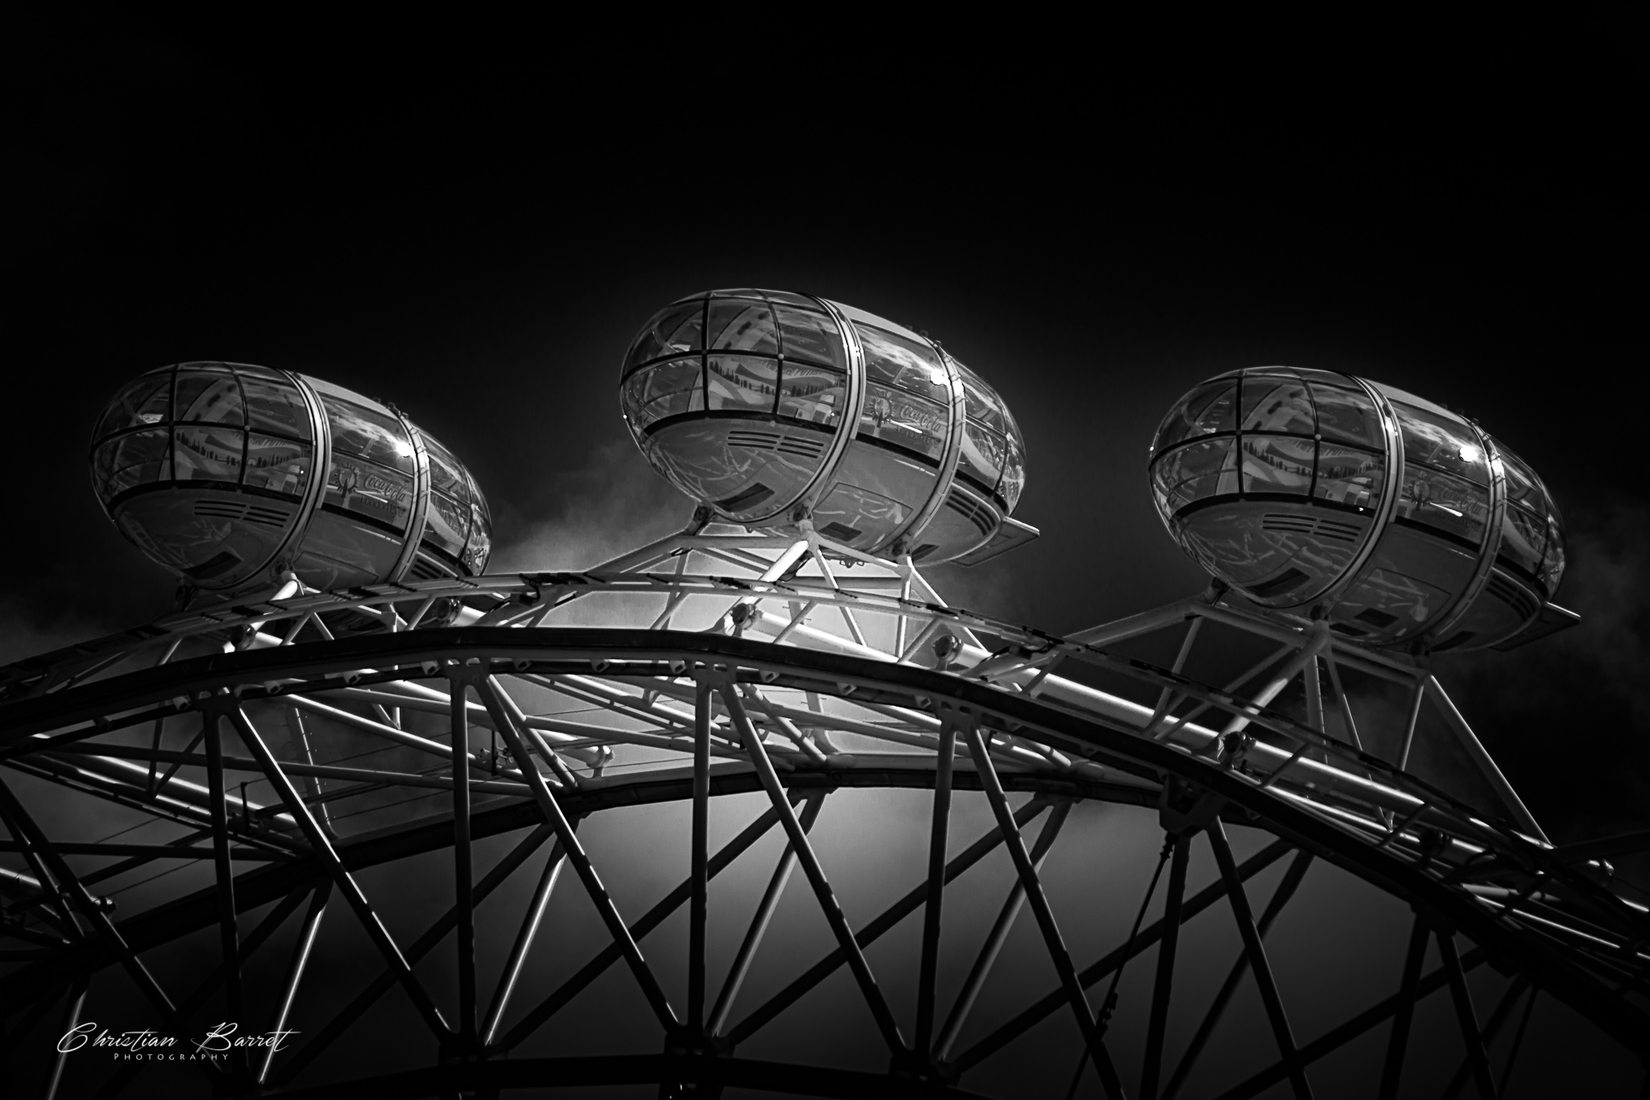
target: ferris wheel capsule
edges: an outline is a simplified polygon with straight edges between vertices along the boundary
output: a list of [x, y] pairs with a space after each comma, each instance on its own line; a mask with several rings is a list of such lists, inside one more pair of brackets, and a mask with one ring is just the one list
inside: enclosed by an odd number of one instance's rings
[[1440, 405], [1386, 385], [1324, 370], [1268, 367], [1233, 371], [1204, 382], [1179, 400], [1157, 430], [1148, 459], [1154, 503], [1170, 534], [1202, 567], [1266, 611], [1327, 619], [1332, 631], [1371, 645], [1422, 643], [1434, 650], [1514, 645], [1574, 623], [1575, 615], [1551, 603], [1565, 568], [1564, 529], [1555, 504], [1535, 471], [1477, 425]]
[[999, 396], [986, 382], [926, 336], [873, 314], [822, 298], [773, 290], [737, 289], [706, 292], [683, 298], [656, 314], [632, 342], [620, 379], [623, 416], [636, 442], [655, 470], [722, 520], [758, 529], [782, 528], [805, 515], [826, 538], [867, 553], [908, 553], [914, 561], [978, 563], [1036, 537], [1037, 530], [1010, 518], [1025, 484], [1025, 445], [1019, 427]]
[[92, 435], [92, 485], [106, 513], [124, 537], [191, 588], [224, 594], [267, 585], [289, 570], [310, 587], [328, 589], [401, 580], [473, 575], [483, 570], [491, 550], [491, 519], [485, 499], [471, 474], [446, 448], [394, 409], [321, 379], [256, 365], [218, 362], [186, 362], [147, 372], [121, 389], [105, 408]]

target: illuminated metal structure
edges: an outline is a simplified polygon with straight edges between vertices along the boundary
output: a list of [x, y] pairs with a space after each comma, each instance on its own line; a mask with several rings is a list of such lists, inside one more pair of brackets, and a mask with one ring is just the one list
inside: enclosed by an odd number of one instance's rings
[[144, 373], [117, 393], [98, 422], [92, 444], [93, 486], [107, 514], [124, 536], [190, 588], [212, 593], [269, 590], [288, 572], [310, 587], [340, 588], [367, 583], [471, 575], [483, 571], [491, 549], [491, 520], [485, 499], [467, 469], [443, 446], [395, 410], [323, 380], [251, 364], [188, 362]]
[[[1275, 616], [1221, 590], [1064, 638], [947, 607], [909, 558], [873, 555], [818, 530], [767, 532], [708, 522], [702, 512], [685, 530], [587, 571], [410, 581], [225, 603], [12, 666], [0, 680], [0, 821], [6, 826], [3, 1021], [14, 1079], [62, 1095], [115, 1095], [128, 1083], [192, 1094], [384, 1097], [612, 1089], [600, 1095], [1182, 1096], [1496, 1094], [1563, 1057], [1565, 1082], [1590, 1095], [1638, 1094], [1650, 1021], [1650, 925], [1643, 902], [1602, 861], [1644, 837], [1554, 847], [1515, 798], [1420, 655]], [[138, 1025], [189, 1034], [222, 1019], [299, 1032], [281, 1052], [178, 1067], [50, 1055], [50, 1038], [122, 1010]], [[1482, 778], [1483, 789], [1455, 795], [1426, 780], [1426, 757], [1449, 748]], [[1347, 977], [1351, 959], [1378, 959], [1375, 981]], [[345, 638], [324, 625], [352, 615], [364, 629]], [[463, 608], [438, 627], [425, 617], [449, 600]]]

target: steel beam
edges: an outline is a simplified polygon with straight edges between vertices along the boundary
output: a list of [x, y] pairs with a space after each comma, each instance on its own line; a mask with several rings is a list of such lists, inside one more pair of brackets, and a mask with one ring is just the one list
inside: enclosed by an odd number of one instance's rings
[[1156, 1100], [1159, 1077], [1161, 1072], [1163, 1045], [1184, 896], [1190, 841], [1189, 835], [1175, 836], [1164, 913], [1166, 933], [1159, 947], [1142, 1075], [1141, 1094], [1143, 1100]]
[[[284, 1032], [309, 961], [331, 891], [331, 883], [323, 881], [316, 887], [294, 948], [288, 971], [288, 975], [271, 1032], [279, 1033]], [[277, 1052], [274, 1047], [269, 1047], [256, 1078], [258, 1084], [262, 1085], [267, 1078]]]
[[1427, 929], [1418, 914], [1413, 922], [1405, 958], [1398, 997], [1398, 1006], [1389, 1035], [1378, 1100], [1395, 1100], [1401, 1080], [1402, 1070], [1414, 1009], [1418, 996], [1418, 983], [1426, 949]]
[[1451, 931], [1438, 928], [1435, 934], [1450, 988], [1465, 1049], [1472, 1066], [1481, 1100], [1496, 1100], [1499, 1094], [1489, 1065], [1484, 1037], [1479, 1028], [1457, 949]]
[[1005, 844], [1026, 891], [1026, 895], [1081, 1031], [1088, 1051], [1108, 1095], [1121, 1100], [1123, 1088], [1086, 999], [1084, 992], [1018, 828], [1014, 823], [1006, 795], [997, 776], [984, 735], [975, 724], [966, 729], [968, 744], [988, 800], [1004, 836]]
[[956, 735], [956, 725], [948, 720], [942, 724], [937, 755], [936, 782], [931, 816], [928, 873], [917, 999], [917, 1017], [913, 1054], [924, 1063], [931, 1059], [935, 1005], [935, 987], [941, 931], [943, 898]]
[[541, 925], [543, 917], [565, 862], [560, 844], [555, 842], [526, 911], [499, 981], [481, 1036], [482, 1045], [491, 1045], [518, 982], [523, 966]]
[[1310, 1100], [1312, 1092], [1303, 1067], [1296, 1061], [1297, 1050], [1277, 987], [1255, 924], [1243, 885], [1237, 874], [1234, 860], [1221, 823], [1217, 817], [1206, 830], [1225, 884], [1235, 919], [1261, 993], [1263, 1002], [1278, 1044], [1281, 1057], [1291, 1064], [1288, 1073], [1298, 1100]]
[[899, 1056], [906, 1054], [905, 1043], [886, 1001], [850, 928], [820, 863], [812, 849], [780, 782], [758, 732], [750, 720], [736, 692], [724, 686], [722, 697], [736, 728], [740, 731], [753, 764], [786, 833], [840, 948], [846, 953], [849, 966], [891, 1054]]

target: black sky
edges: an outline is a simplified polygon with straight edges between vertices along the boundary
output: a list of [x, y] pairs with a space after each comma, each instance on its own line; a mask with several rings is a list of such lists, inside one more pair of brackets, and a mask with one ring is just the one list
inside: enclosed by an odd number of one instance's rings
[[959, 601], [1013, 621], [1065, 632], [1198, 591], [1203, 580], [1162, 533], [1144, 486], [1146, 443], [1171, 401], [1205, 376], [1271, 362], [1349, 370], [1425, 395], [1471, 415], [1538, 468], [1570, 520], [1573, 567], [1558, 599], [1586, 617], [1580, 629], [1516, 654], [1442, 661], [1440, 674], [1556, 840], [1643, 827], [1650, 774], [1643, 468], [1637, 437], [1647, 250], [1642, 141], [1645, 82], [1634, 19], [1605, 12], [1556, 24], [1402, 28], [1220, 26], [1190, 47], [1186, 29], [985, 28], [961, 38], [817, 26], [678, 41], [670, 35], [551, 36], [503, 26], [461, 36], [430, 26], [416, 47], [382, 31], [84, 21], [14, 38], [5, 49], [11, 368], [6, 374], [14, 474], [0, 591], [5, 657], [121, 628], [168, 611], [172, 587], [106, 524], [87, 485], [86, 438], [103, 402], [132, 374], [181, 359], [226, 358], [309, 372], [396, 403], [471, 465], [494, 506], [502, 566], [575, 567], [688, 516], [630, 446], [617, 413], [616, 366], [633, 331], [663, 302], [709, 286], [770, 285], [846, 300], [930, 333], [1002, 391], [1029, 439], [1029, 485], [1019, 511], [1044, 537], [986, 572], [939, 571]]

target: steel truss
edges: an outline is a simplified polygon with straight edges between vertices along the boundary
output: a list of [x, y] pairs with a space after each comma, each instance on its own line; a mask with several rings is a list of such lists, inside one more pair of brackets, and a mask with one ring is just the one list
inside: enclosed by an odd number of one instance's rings
[[[518, 1088], [648, 1085], [669, 1096], [764, 1090], [830, 1095], [1031, 1095], [1029, 1089], [1153, 1097], [1323, 1092], [1326, 1060], [1377, 1036], [1368, 1086], [1379, 1095], [1498, 1093], [1533, 1061], [1518, 1058], [1535, 1002], [1574, 1015], [1633, 1065], [1650, 1033], [1650, 925], [1645, 907], [1602, 861], [1646, 837], [1557, 848], [1548, 841], [1422, 660], [1363, 650], [1310, 623], [1293, 630], [1210, 594], [1063, 639], [947, 607], [911, 563], [872, 559], [810, 533], [799, 541], [696, 528], [592, 570], [383, 586], [195, 610], [130, 633], [30, 660], [0, 673], [0, 885], [6, 1053], [19, 1087], [109, 1096], [156, 1079], [217, 1095], [332, 1097], [367, 1088], [347, 1048], [392, 1010], [407, 1027], [369, 1076], [374, 1096], [492, 1095]], [[1303, 1013], [1277, 960], [1300, 946], [1271, 933], [1326, 879], [1413, 911], [1411, 933], [1378, 996], [1334, 1022]], [[57, 1034], [141, 1003], [143, 1026], [188, 1035], [230, 1018], [250, 1032], [296, 1030], [289, 1046], [172, 1067], [51, 1053]], [[1434, 736], [1455, 745], [1491, 797], [1474, 807], [1416, 776], [1411, 754]], [[865, 808], [861, 789], [924, 802], [921, 828], [887, 825], [870, 849], [841, 842]], [[1446, 1004], [1461, 1056], [1434, 1082], [1415, 1047], [1413, 1020]], [[1079, 889], [1080, 871], [1144, 827], [1159, 858]], [[635, 868], [680, 858], [680, 881], [642, 905]], [[1242, 674], [1199, 675], [1201, 656], [1261, 649]], [[1350, 932], [1309, 964], [1323, 973], [1369, 947]], [[868, 902], [862, 872], [904, 848], [921, 855], [907, 871], [888, 865]], [[645, 854], [615, 846], [609, 826], [644, 815]], [[558, 1046], [597, 1020], [621, 1053]], [[1229, 943], [1217, 987], [1183, 961]], [[1250, 1020], [1249, 1065], [1213, 1054]], [[349, 943], [353, 983], [316, 969]], [[1396, 723], [1368, 706], [1382, 691], [1405, 699]], [[1057, 1087], [1023, 1069], [1060, 1051]], [[820, 939], [800, 948], [792, 929], [810, 909]], [[441, 903], [407, 915], [410, 880]], [[571, 940], [564, 909], [594, 915]], [[850, 1058], [837, 1049], [837, 1032], [864, 1039]]]

